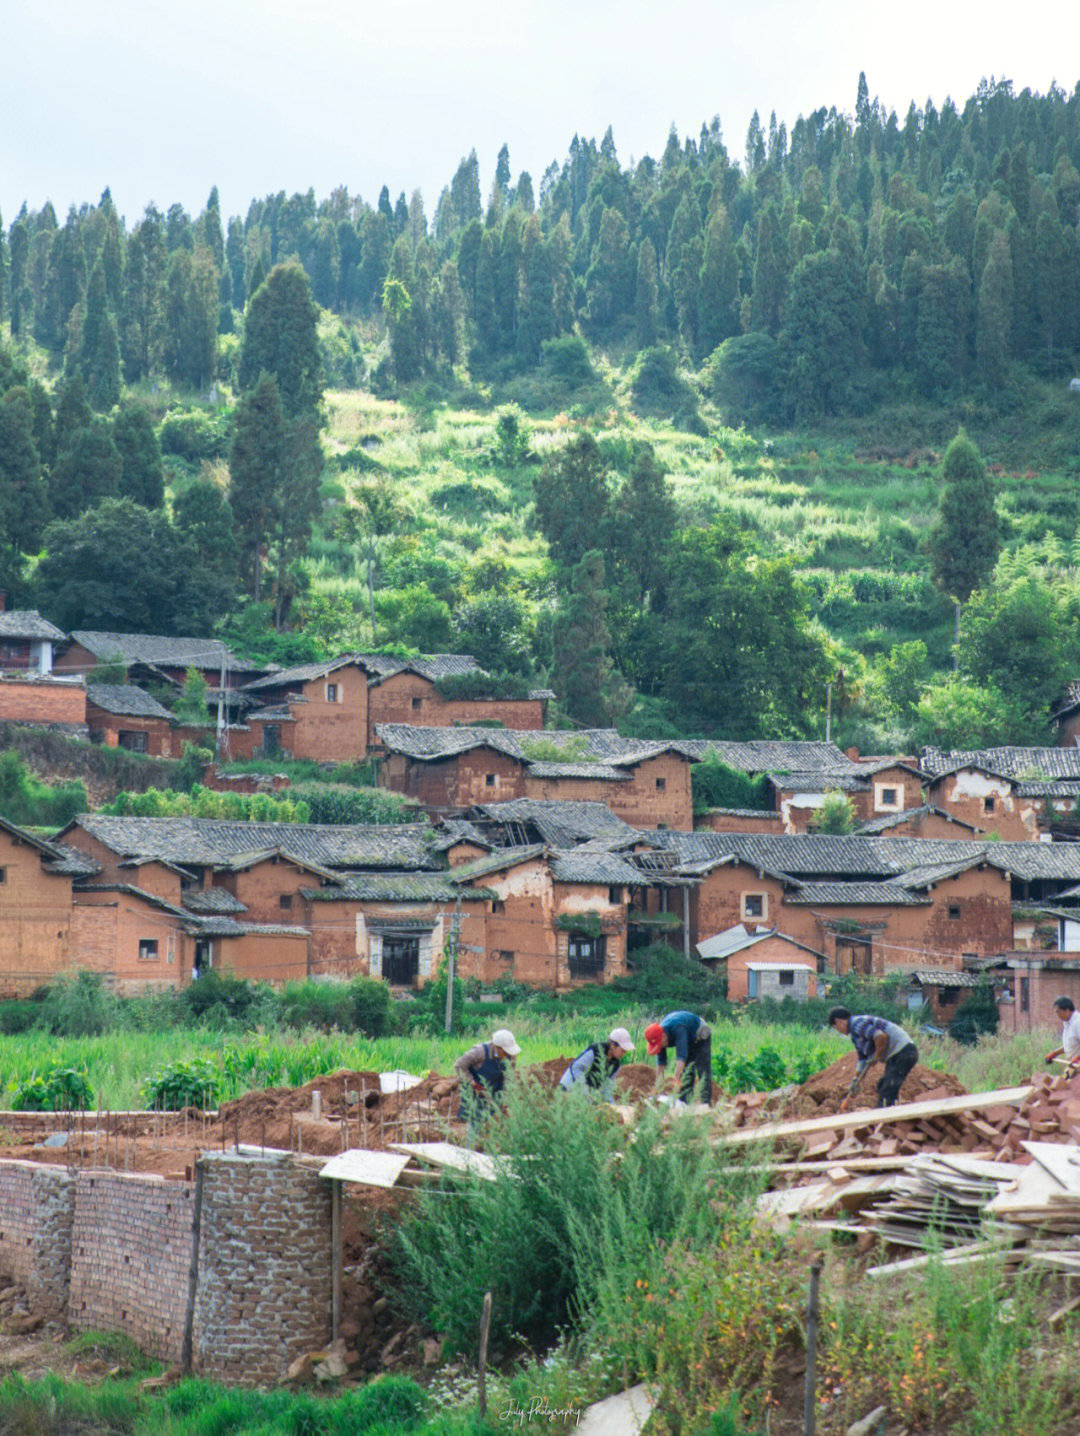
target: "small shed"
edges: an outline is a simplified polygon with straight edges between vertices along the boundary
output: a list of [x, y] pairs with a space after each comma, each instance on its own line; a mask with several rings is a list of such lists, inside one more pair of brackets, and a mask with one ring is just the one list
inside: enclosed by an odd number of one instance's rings
[[947, 1023], [953, 1018], [963, 997], [979, 986], [979, 980], [973, 973], [951, 969], [918, 969], [911, 973], [911, 986], [907, 995], [907, 1008], [913, 1012], [927, 1012], [937, 1019]]

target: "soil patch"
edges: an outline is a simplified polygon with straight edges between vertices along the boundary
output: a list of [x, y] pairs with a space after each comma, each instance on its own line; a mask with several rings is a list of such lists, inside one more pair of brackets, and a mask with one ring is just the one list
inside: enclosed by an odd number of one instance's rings
[[[785, 1115], [793, 1119], [833, 1114], [837, 1111], [855, 1074], [858, 1059], [855, 1052], [846, 1054], [823, 1071], [816, 1074], [801, 1085], [793, 1095]], [[937, 1100], [952, 1096], [966, 1095], [967, 1089], [951, 1074], [934, 1070], [917, 1063], [904, 1080], [898, 1099], [902, 1103], [927, 1100]], [[859, 1090], [849, 1104], [851, 1110], [872, 1109], [878, 1105], [876, 1087], [882, 1068], [876, 1063], [867, 1073]]]

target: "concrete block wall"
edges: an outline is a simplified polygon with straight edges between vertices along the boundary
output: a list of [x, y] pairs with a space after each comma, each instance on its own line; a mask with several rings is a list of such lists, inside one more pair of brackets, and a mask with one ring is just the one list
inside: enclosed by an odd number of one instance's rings
[[179, 1362], [182, 1350], [192, 1249], [193, 1185], [147, 1175], [95, 1171], [83, 1171], [77, 1175], [73, 1226], [69, 1318], [71, 1328], [122, 1331], [149, 1354], [169, 1362]]
[[203, 1157], [204, 1185], [194, 1335], [194, 1366], [204, 1377], [242, 1385], [273, 1385], [296, 1357], [329, 1342], [331, 1332], [330, 1183], [320, 1178], [317, 1170], [283, 1156], [206, 1153]]
[[64, 1320], [67, 1314], [69, 1279], [72, 1249], [71, 1240], [76, 1183], [67, 1168], [20, 1161], [0, 1161], [0, 1272], [25, 1290], [32, 1310], [50, 1320]]

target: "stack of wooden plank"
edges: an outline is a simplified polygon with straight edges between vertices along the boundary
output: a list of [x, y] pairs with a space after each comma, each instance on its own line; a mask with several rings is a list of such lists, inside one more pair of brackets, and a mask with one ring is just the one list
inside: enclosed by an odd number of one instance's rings
[[[1024, 1142], [1025, 1151], [1033, 1159], [1029, 1165], [1018, 1170], [1013, 1181], [989, 1203], [987, 1210], [995, 1218], [1029, 1230], [1034, 1228], [1044, 1233], [1074, 1236], [1080, 1235], [1080, 1148], [1045, 1142]], [[1080, 1245], [1077, 1245], [1067, 1264], [1080, 1272]]]
[[866, 1216], [867, 1227], [891, 1244], [923, 1248], [929, 1230], [935, 1231], [945, 1246], [969, 1243], [979, 1235], [983, 1224], [982, 1210], [1000, 1191], [1016, 1179], [1015, 1165], [982, 1161], [963, 1154], [929, 1154], [913, 1157], [904, 1169], [893, 1178], [889, 1197]]

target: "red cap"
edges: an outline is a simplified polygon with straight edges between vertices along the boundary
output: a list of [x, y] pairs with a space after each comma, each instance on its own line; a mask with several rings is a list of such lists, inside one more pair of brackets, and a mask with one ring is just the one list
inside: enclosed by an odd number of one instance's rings
[[649, 1055], [655, 1056], [667, 1046], [667, 1037], [665, 1031], [659, 1022], [654, 1022], [645, 1028], [644, 1036], [645, 1036]]

